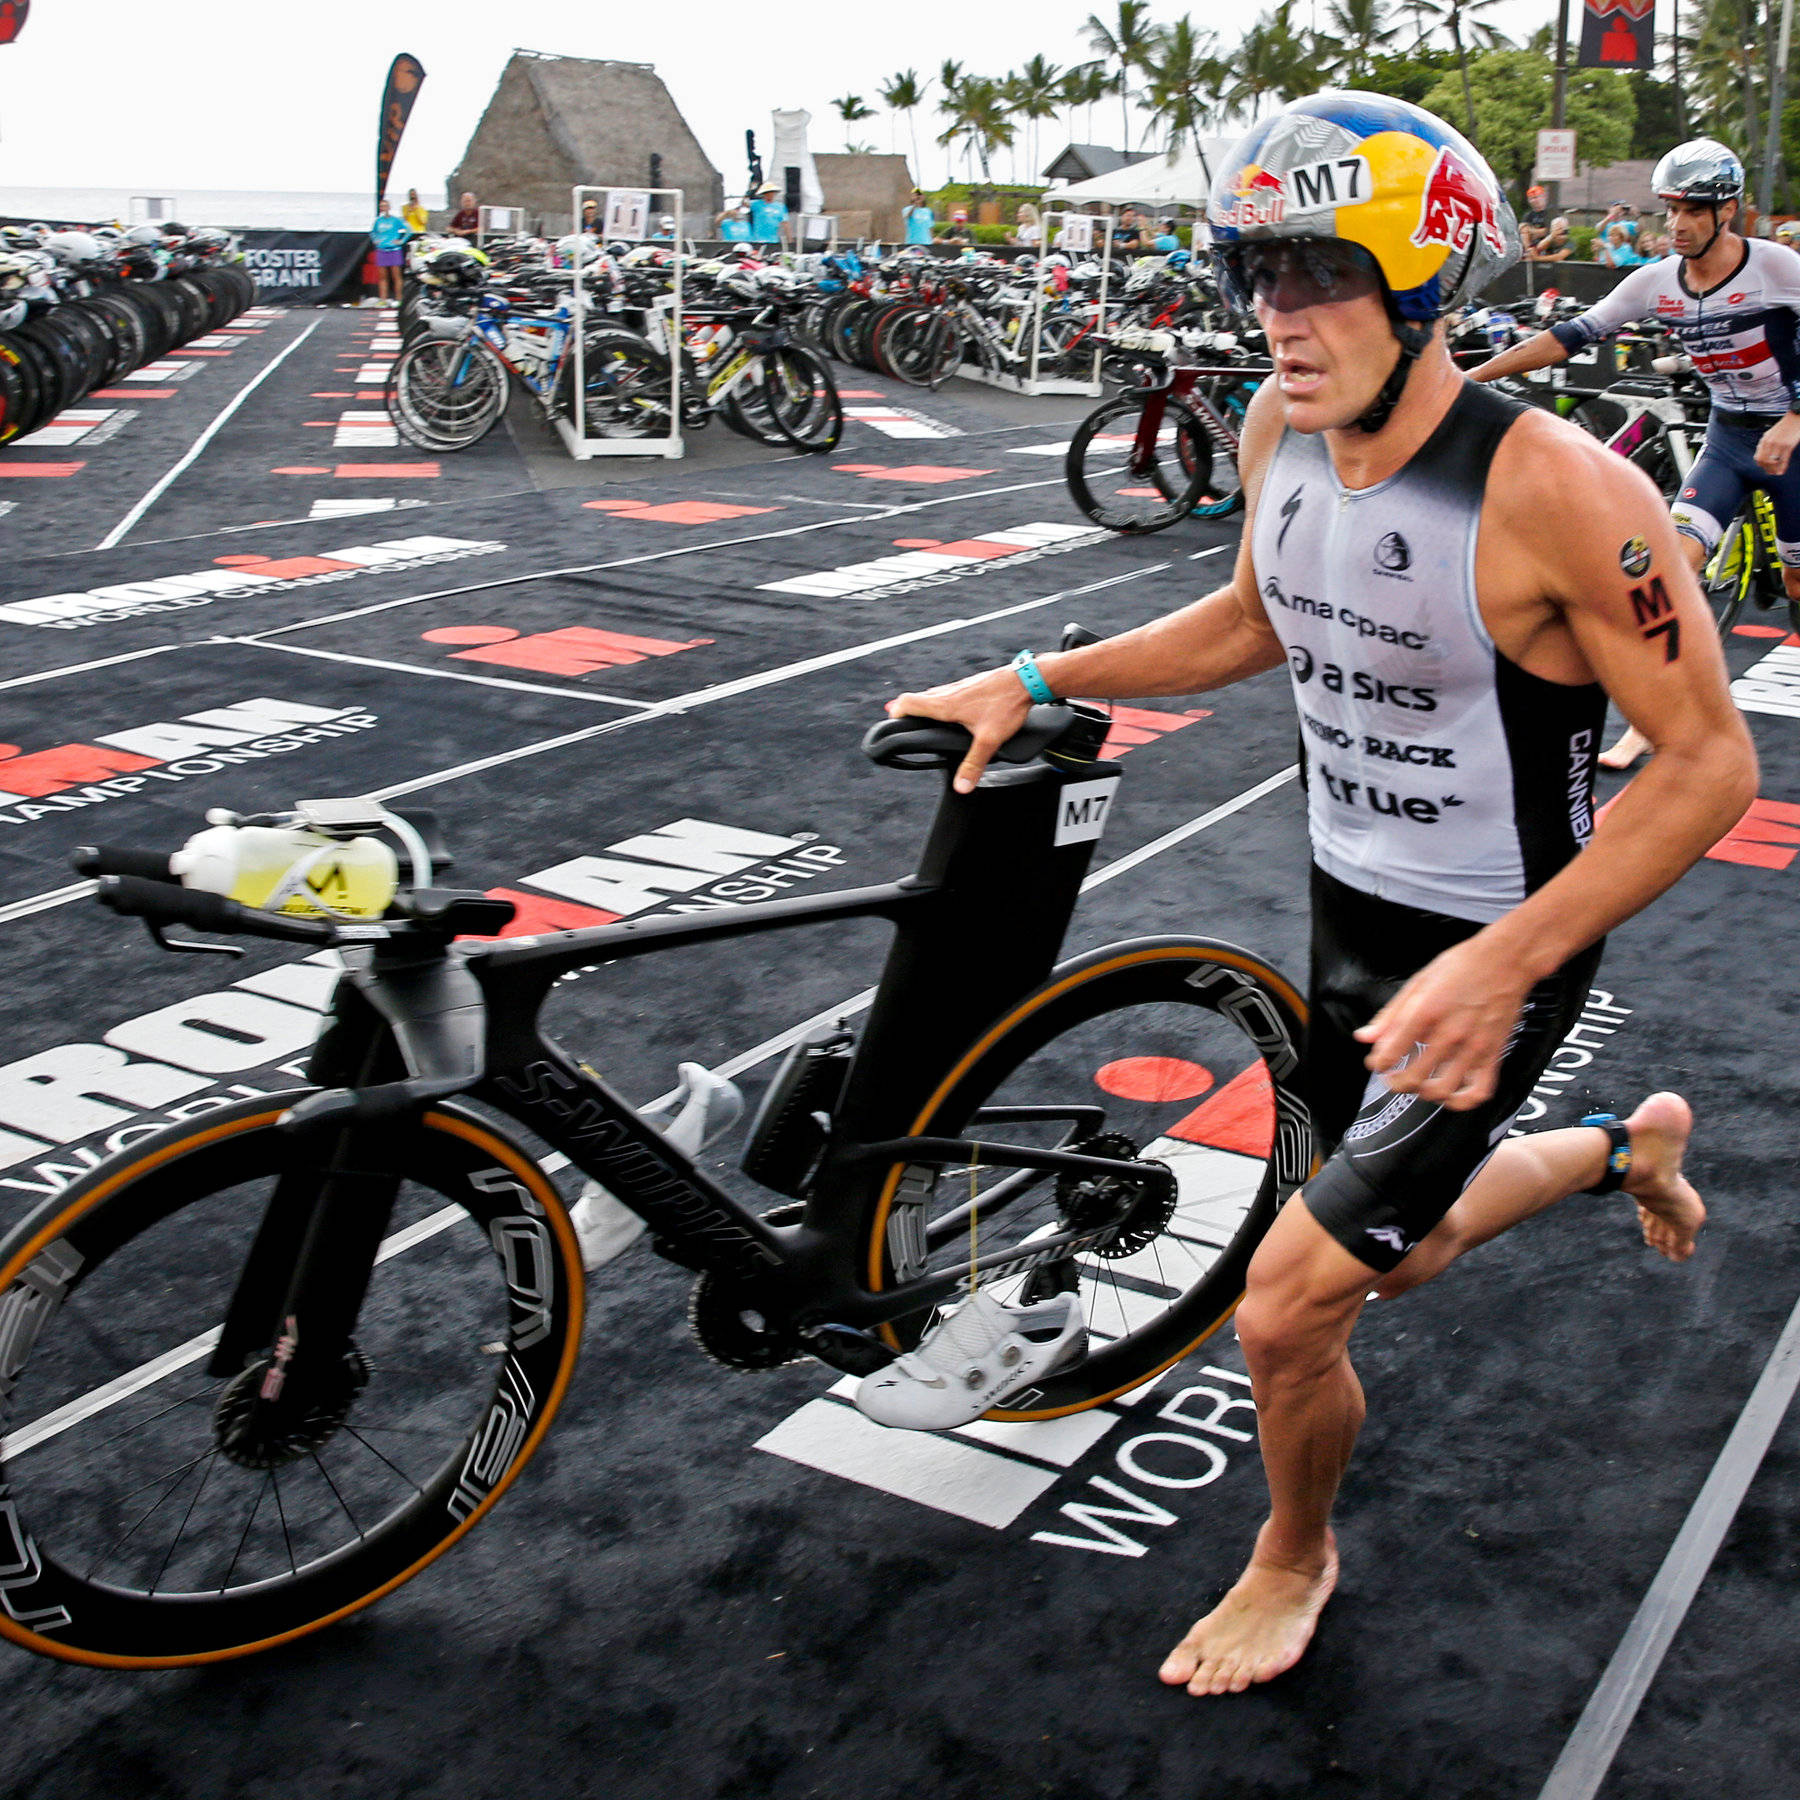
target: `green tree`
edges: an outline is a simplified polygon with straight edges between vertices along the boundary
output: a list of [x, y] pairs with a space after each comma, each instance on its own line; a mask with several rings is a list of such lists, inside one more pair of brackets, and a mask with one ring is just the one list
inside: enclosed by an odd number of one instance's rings
[[1062, 89], [1062, 70], [1039, 53], [1029, 59], [1016, 74], [1008, 78], [1011, 103], [1016, 115], [1025, 121], [1027, 159], [1034, 180], [1040, 172], [1038, 166], [1040, 160], [1037, 127], [1038, 121], [1055, 117]]
[[1393, 96], [1418, 105], [1445, 74], [1456, 70], [1456, 58], [1450, 50], [1414, 49], [1401, 54], [1383, 54], [1372, 57], [1366, 83], [1371, 90]]
[[894, 75], [878, 90], [883, 101], [893, 112], [906, 117], [912, 146], [912, 169], [915, 182], [922, 182], [924, 178], [919, 156], [916, 122], [916, 110], [923, 100], [924, 92], [916, 70], [908, 69]]
[[1331, 58], [1329, 72], [1333, 79], [1350, 86], [1366, 87], [1375, 60], [1400, 33], [1400, 27], [1391, 23], [1396, 10], [1384, 0], [1332, 0], [1327, 12], [1329, 54]]
[[1076, 65], [1067, 72], [1061, 85], [1061, 102], [1070, 112], [1069, 134], [1071, 141], [1077, 141], [1073, 117], [1074, 109], [1081, 108], [1086, 112], [1080, 141], [1090, 141], [1093, 129], [1092, 108], [1114, 90], [1115, 80], [1108, 72], [1103, 61], [1095, 60]]
[[1196, 30], [1190, 18], [1185, 15], [1173, 25], [1160, 31], [1145, 65], [1148, 78], [1145, 93], [1145, 106], [1167, 133], [1167, 147], [1171, 160], [1177, 155], [1184, 137], [1190, 137], [1199, 153], [1202, 128], [1211, 115], [1227, 69], [1214, 53], [1217, 38], [1211, 33]]
[[1293, 16], [1295, 0], [1284, 0], [1256, 20], [1229, 59], [1229, 72], [1234, 79], [1223, 97], [1227, 111], [1247, 111], [1254, 120], [1264, 99], [1271, 97], [1286, 102], [1317, 90], [1325, 85], [1324, 63], [1326, 54], [1323, 44], [1295, 24]]
[[950, 146], [958, 140], [980, 161], [983, 183], [992, 185], [991, 152], [1012, 144], [1016, 136], [1002, 82], [992, 78], [972, 75], [958, 79], [952, 95], [940, 103], [939, 110], [948, 114], [951, 122], [938, 139], [939, 144]]
[[1633, 158], [1658, 159], [1683, 136], [1677, 119], [1676, 92], [1673, 83], [1659, 80], [1650, 72], [1633, 72], [1624, 76], [1634, 97], [1635, 115], [1632, 143], [1628, 154]]
[[1495, 27], [1480, 18], [1480, 14], [1499, 4], [1502, 0], [1442, 0], [1441, 8], [1456, 57], [1463, 93], [1467, 134], [1472, 142], [1479, 143], [1477, 122], [1469, 80], [1467, 51], [1470, 40], [1492, 49], [1509, 42]]
[[835, 99], [831, 103], [844, 123], [846, 138], [846, 152], [853, 152], [858, 147], [850, 141], [849, 126], [874, 116], [874, 109], [867, 106], [860, 95], [848, 94]]
[[[1536, 132], [1550, 123], [1554, 75], [1550, 58], [1528, 50], [1499, 50], [1486, 52], [1468, 62], [1468, 80], [1482, 151], [1500, 180], [1520, 197], [1535, 160]], [[1634, 98], [1627, 77], [1613, 71], [1570, 68], [1567, 81], [1566, 124], [1575, 130], [1581, 162], [1598, 167], [1620, 160], [1629, 152], [1635, 115]], [[1462, 84], [1457, 73], [1443, 75], [1419, 103], [1453, 125], [1464, 110]]]
[[1121, 100], [1123, 140], [1120, 147], [1125, 152], [1130, 150], [1130, 75], [1133, 68], [1141, 68], [1153, 42], [1155, 29], [1149, 20], [1149, 0], [1118, 0], [1116, 17], [1111, 26], [1096, 14], [1090, 14], [1083, 27], [1088, 42], [1102, 60], [1116, 63], [1115, 79]]

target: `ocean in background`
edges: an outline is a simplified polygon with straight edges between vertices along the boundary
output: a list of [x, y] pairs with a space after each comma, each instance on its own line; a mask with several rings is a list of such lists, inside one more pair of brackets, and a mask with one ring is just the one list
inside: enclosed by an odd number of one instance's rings
[[[41, 219], [51, 223], [97, 223], [116, 219], [128, 225], [149, 216], [172, 218], [190, 226], [302, 231], [366, 229], [375, 214], [370, 193], [284, 192], [245, 190], [163, 189], [154, 197], [166, 203], [155, 215], [147, 214], [140, 201], [151, 193], [143, 188], [73, 188], [0, 186], [0, 216]], [[446, 201], [442, 192], [421, 190], [421, 198], [430, 209], [442, 209]], [[404, 189], [389, 194], [396, 207], [406, 197]]]

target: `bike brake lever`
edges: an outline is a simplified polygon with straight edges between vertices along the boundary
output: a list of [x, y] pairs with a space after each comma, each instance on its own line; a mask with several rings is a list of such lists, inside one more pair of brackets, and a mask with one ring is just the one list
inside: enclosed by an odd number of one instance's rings
[[222, 954], [234, 958], [243, 956], [245, 952], [242, 946], [206, 940], [176, 941], [165, 936], [162, 925], [154, 919], [144, 918], [142, 922], [152, 939], [160, 949], [174, 953]]

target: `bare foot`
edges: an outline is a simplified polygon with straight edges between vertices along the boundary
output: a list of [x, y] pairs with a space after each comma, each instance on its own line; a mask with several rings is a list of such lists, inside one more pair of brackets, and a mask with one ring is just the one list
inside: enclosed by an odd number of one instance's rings
[[1614, 771], [1622, 771], [1628, 768], [1651, 747], [1649, 740], [1634, 727], [1629, 727], [1615, 744], [1600, 754], [1597, 760], [1601, 766]]
[[1242, 1576], [1213, 1611], [1196, 1623], [1166, 1659], [1158, 1674], [1166, 1685], [1184, 1685], [1193, 1696], [1242, 1692], [1255, 1683], [1270, 1681], [1294, 1666], [1308, 1647], [1321, 1612], [1337, 1583], [1338, 1563], [1334, 1537], [1328, 1535], [1324, 1567], [1304, 1570], [1262, 1560], [1262, 1532], [1256, 1550]]
[[1674, 1262], [1686, 1261], [1693, 1253], [1698, 1234], [1706, 1219], [1706, 1209], [1694, 1188], [1680, 1173], [1693, 1122], [1691, 1107], [1679, 1094], [1660, 1091], [1647, 1097], [1627, 1121], [1632, 1137], [1632, 1165], [1622, 1190], [1637, 1203], [1645, 1244]]

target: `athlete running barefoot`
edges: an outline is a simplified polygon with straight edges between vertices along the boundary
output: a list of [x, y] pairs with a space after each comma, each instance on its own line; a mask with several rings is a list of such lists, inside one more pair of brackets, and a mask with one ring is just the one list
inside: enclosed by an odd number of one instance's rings
[[[1742, 165], [1734, 152], [1712, 139], [1697, 139], [1677, 146], [1658, 162], [1652, 186], [1666, 207], [1672, 255], [1632, 272], [1596, 307], [1501, 353], [1471, 373], [1483, 382], [1548, 366], [1644, 317], [1669, 326], [1712, 391], [1713, 403], [1705, 444], [1670, 509], [1685, 557], [1700, 570], [1753, 487], [1765, 487], [1775, 502], [1778, 546], [1788, 596], [1800, 597], [1800, 434], [1800, 263], [1781, 243], [1746, 239], [1734, 230], [1745, 184]], [[1654, 744], [1634, 725], [1598, 758], [1610, 770], [1626, 769]]]
[[[1624, 1192], [1638, 1203], [1646, 1242], [1675, 1261], [1690, 1256], [1705, 1210], [1680, 1171], [1692, 1116], [1678, 1095], [1653, 1094], [1630, 1116], [1509, 1139], [1515, 1115], [1588, 1000], [1604, 934], [1664, 891], [1736, 821], [1755, 793], [1755, 756], [1727, 691], [1718, 638], [1659, 496], [1642, 474], [1580, 429], [1462, 380], [1436, 322], [1518, 254], [1512, 217], [1480, 155], [1439, 120], [1389, 97], [1337, 92], [1290, 104], [1233, 149], [1208, 209], [1223, 280], [1266, 331], [1276, 370], [1249, 407], [1240, 457], [1248, 515], [1232, 581], [1214, 594], [1119, 637], [895, 699], [888, 711], [956, 720], [975, 738], [955, 781], [966, 792], [1036, 697], [1188, 695], [1287, 664], [1302, 728], [1314, 866], [1310, 1026], [1300, 1078], [1326, 1161], [1279, 1215], [1253, 1260], [1236, 1323], [1254, 1386], [1271, 1507], [1241, 1578], [1162, 1664], [1161, 1679], [1197, 1695], [1240, 1691], [1289, 1669], [1303, 1655], [1338, 1575], [1330, 1513], [1364, 1413], [1348, 1340], [1371, 1290], [1398, 1296], [1474, 1247], [1574, 1192]], [[1658, 745], [1658, 756], [1594, 826], [1591, 779], [1609, 698]], [[1551, 530], [1578, 499], [1582, 531]]]

